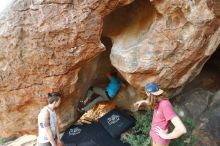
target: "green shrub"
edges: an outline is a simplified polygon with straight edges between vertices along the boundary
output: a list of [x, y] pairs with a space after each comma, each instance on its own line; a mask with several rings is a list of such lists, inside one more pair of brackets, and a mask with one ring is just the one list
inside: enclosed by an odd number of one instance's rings
[[0, 146], [4, 145], [4, 144], [9, 142], [10, 141], [14, 140], [18, 137], [14, 137], [4, 138], [0, 137]]
[[[123, 141], [128, 143], [132, 146], [150, 146], [151, 140], [149, 133], [151, 126], [152, 116], [152, 112], [147, 111], [143, 112], [143, 111], [141, 112], [134, 112], [133, 115], [137, 121], [136, 122], [135, 126], [133, 127], [128, 131], [122, 134], [121, 139]], [[192, 135], [192, 132], [195, 127], [195, 125], [192, 120], [188, 119], [183, 120], [183, 122], [185, 125], [187, 129], [187, 133], [180, 137], [180, 138], [172, 140], [170, 144], [170, 146], [192, 146], [192, 145], [196, 140], [197, 139], [196, 137]], [[175, 126], [171, 126], [170, 130], [172, 130], [174, 127]]]
[[[187, 133], [176, 139], [173, 139], [170, 144], [170, 146], [192, 146], [195, 141], [196, 143], [197, 137], [193, 135], [192, 134], [193, 130], [195, 127], [195, 123], [190, 119], [183, 119], [183, 122], [187, 130]], [[171, 125], [171, 130], [175, 127], [171, 124], [172, 126]]]
[[135, 126], [127, 132], [123, 134], [122, 133], [121, 140], [130, 144], [132, 145], [130, 146], [149, 146], [151, 142], [150, 135], [149, 137], [149, 133], [151, 126], [151, 124], [152, 112], [134, 112], [133, 115], [137, 121], [136, 122]]
[[5, 139], [0, 137], [0, 145], [4, 144], [6, 142]]

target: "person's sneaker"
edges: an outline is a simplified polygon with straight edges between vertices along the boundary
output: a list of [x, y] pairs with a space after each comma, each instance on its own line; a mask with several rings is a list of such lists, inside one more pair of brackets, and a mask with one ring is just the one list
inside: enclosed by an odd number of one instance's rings
[[81, 107], [80, 109], [78, 106], [77, 111], [81, 114], [85, 113], [85, 112]]
[[84, 102], [85, 101], [81, 100], [78, 102], [82, 105], [84, 105]]

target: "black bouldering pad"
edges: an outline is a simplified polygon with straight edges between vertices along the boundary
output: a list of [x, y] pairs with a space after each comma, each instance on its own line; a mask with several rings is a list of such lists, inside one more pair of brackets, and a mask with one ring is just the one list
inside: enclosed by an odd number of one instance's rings
[[118, 139], [116, 138], [112, 138], [104, 128], [98, 123], [91, 123], [93, 124], [79, 125], [74, 125], [65, 131], [63, 136], [62, 139], [65, 145], [66, 146], [129, 146], [129, 144], [125, 144]]
[[112, 110], [99, 119], [99, 122], [112, 137], [114, 138], [118, 137], [124, 132], [134, 125], [136, 121], [134, 118], [127, 114], [117, 109], [114, 109]]

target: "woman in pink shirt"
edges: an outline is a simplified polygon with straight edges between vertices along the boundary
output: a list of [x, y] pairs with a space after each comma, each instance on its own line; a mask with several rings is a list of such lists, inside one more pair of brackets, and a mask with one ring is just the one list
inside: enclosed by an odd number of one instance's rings
[[[186, 133], [186, 129], [184, 125], [173, 109], [173, 107], [169, 100], [164, 95], [164, 91], [160, 89], [156, 83], [152, 82], [150, 83], [149, 83], [145, 86], [145, 90], [148, 97], [146, 100], [141, 100], [135, 103], [134, 105], [136, 109], [138, 109], [140, 105], [144, 104], [148, 105], [152, 110], [153, 108], [153, 116], [151, 126], [150, 135], [152, 139], [152, 146], [168, 146], [170, 142], [171, 139], [174, 139], [179, 137], [185, 133]], [[172, 132], [168, 132], [169, 127], [171, 122], [173, 124], [175, 128]]]

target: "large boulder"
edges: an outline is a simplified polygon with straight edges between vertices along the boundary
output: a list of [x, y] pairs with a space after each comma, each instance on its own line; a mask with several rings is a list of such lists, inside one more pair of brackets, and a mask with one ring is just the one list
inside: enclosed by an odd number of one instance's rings
[[220, 90], [215, 93], [209, 106], [209, 110], [206, 112], [205, 117], [206, 118], [204, 118], [206, 122], [207, 122], [206, 127], [213, 137], [218, 140], [218, 144], [220, 144], [220, 128], [219, 124], [220, 118], [220, 112], [219, 114], [220, 108]]
[[193, 132], [193, 136], [194, 134], [197, 138], [197, 140], [194, 145], [195, 146], [218, 146], [220, 143], [220, 129], [219, 124], [220, 116], [219, 112], [220, 108], [220, 91], [213, 93], [209, 91], [202, 89], [194, 89], [190, 91], [183, 94], [179, 96], [177, 102], [175, 99], [176, 106], [178, 107], [177, 110], [182, 119], [187, 119], [189, 118], [193, 120], [196, 124], [196, 126]]
[[[77, 119], [76, 107], [80, 98], [84, 96], [87, 90], [91, 84], [96, 83], [95, 79], [99, 78], [103, 68], [99, 66], [103, 64], [97, 56], [105, 50], [105, 46], [101, 43], [101, 35], [112, 39], [111, 58], [111, 63], [134, 88], [142, 88], [148, 81], [157, 81], [164, 89], [175, 89], [182, 86], [199, 73], [203, 65], [218, 46], [219, 40], [218, 10], [215, 4], [217, 1], [208, 0], [192, 1], [178, 1], [174, 0], [170, 1], [126, 0], [79, 0], [10, 0], [6, 8], [0, 12], [0, 119], [1, 130], [0, 137], [7, 137], [26, 133], [29, 134], [36, 133], [37, 129], [37, 115], [42, 107], [47, 104], [47, 96], [48, 92], [57, 91], [62, 91], [64, 95], [62, 102], [61, 107], [58, 111], [60, 129], [62, 130]], [[127, 90], [128, 93], [118, 94], [123, 97], [121, 99], [127, 100], [124, 96], [129, 95], [134, 102], [138, 91]], [[129, 106], [121, 104], [122, 105], [129, 108]], [[122, 103], [122, 100], [117, 100]]]
[[213, 93], [200, 88], [196, 88], [198, 89], [192, 89], [192, 90], [180, 95], [176, 98], [176, 102], [178, 106], [179, 110], [181, 110], [182, 113], [185, 113], [181, 116], [184, 118], [188, 117], [194, 120], [199, 120], [200, 118], [205, 112], [208, 108], [208, 107], [213, 95]]
[[103, 35], [110, 37], [114, 41], [111, 54], [111, 63], [122, 73], [124, 77], [129, 83], [137, 88], [142, 88], [148, 81], [155, 81], [160, 84], [162, 88], [167, 89], [177, 88], [181, 87], [196, 76], [201, 70], [204, 64], [216, 49], [220, 41], [219, 28], [219, 2], [215, 1], [202, 0], [196, 1], [168, 0], [170, 1], [151, 0], [151, 2], [144, 0], [136, 0], [134, 3], [116, 10], [105, 18]]
[[96, 70], [96, 59], [90, 60], [105, 50], [104, 46], [100, 40], [102, 29], [103, 17], [119, 5], [128, 4], [130, 0], [109, 0], [105, 1], [97, 0], [82, 1], [64, 0], [11, 0], [0, 16], [0, 106], [0, 121], [1, 129], [0, 136], [5, 137], [27, 133], [36, 133], [36, 128], [37, 115], [42, 107], [47, 104], [47, 96], [48, 92], [57, 91], [62, 91], [64, 95], [59, 113], [59, 121], [61, 129], [70, 124], [76, 119], [77, 115], [75, 111], [79, 98], [83, 96], [90, 85], [94, 74]]
[[219, 124], [220, 116], [219, 109], [220, 111], [220, 91], [216, 92], [206, 111], [200, 116], [200, 122], [198, 122], [198, 126], [197, 127], [194, 131], [194, 136], [195, 134], [198, 138], [198, 140], [195, 144], [195, 146], [202, 146], [200, 145], [207, 146], [219, 146], [220, 144], [220, 128]]

